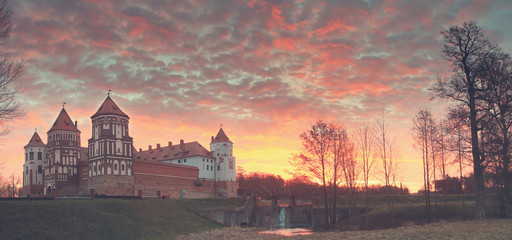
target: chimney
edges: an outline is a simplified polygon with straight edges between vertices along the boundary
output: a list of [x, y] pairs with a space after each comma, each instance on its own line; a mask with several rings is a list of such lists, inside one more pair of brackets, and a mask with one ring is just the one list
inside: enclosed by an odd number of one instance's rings
[[214, 136], [211, 136], [211, 142], [215, 141], [214, 140]]
[[150, 145], [148, 145], [148, 150], [152, 150], [152, 146]]
[[75, 121], [75, 127], [77, 127], [77, 121]]
[[182, 138], [180, 141], [180, 145], [184, 145], [184, 140]]
[[172, 147], [172, 142], [170, 140], [168, 143], [169, 148], [170, 147]]
[[139, 152], [142, 152], [142, 148], [139, 148]]
[[157, 145], [157, 149], [160, 149], [161, 146], [158, 142]]

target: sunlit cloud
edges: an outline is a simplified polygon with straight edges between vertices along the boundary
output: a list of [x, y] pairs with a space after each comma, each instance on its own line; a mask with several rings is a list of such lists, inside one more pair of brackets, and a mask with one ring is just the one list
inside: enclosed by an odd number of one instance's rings
[[[37, 126], [39, 133], [46, 132], [57, 116], [63, 102], [67, 102], [66, 108], [72, 119], [78, 121], [84, 144], [90, 136], [90, 116], [95, 112], [110, 89], [114, 100], [131, 118], [131, 132], [136, 149], [171, 141], [198, 141], [206, 148], [222, 122], [229, 137], [234, 141], [237, 164], [251, 171], [270, 172], [287, 176], [284, 172], [291, 154], [301, 148], [299, 134], [317, 120], [340, 121], [351, 127], [358, 122], [371, 122], [384, 114], [390, 119], [399, 141], [404, 162], [404, 182], [421, 182], [420, 157], [412, 148], [408, 131], [414, 114], [419, 108], [429, 106], [428, 86], [437, 75], [446, 74], [450, 69], [440, 55], [441, 40], [439, 32], [448, 26], [472, 19], [480, 22], [491, 38], [503, 44], [505, 49], [512, 49], [510, 17], [511, 4], [507, 1], [466, 0], [462, 1], [283, 1], [160, 1], [152, 2], [129, 0], [33, 1], [12, 1], [15, 13], [15, 26], [7, 47], [25, 58], [25, 74], [19, 83], [24, 90], [19, 100], [27, 113], [25, 117], [12, 124], [12, 131], [1, 150], [6, 158], [5, 170], [12, 173], [21, 169], [24, 146]], [[46, 143], [45, 134], [40, 135]]]

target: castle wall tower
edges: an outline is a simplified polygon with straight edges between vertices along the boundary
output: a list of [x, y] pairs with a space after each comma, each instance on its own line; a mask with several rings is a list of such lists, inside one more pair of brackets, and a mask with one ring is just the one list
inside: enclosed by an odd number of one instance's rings
[[44, 192], [43, 168], [44, 164], [45, 148], [46, 147], [36, 130], [33, 135], [28, 144], [24, 147], [25, 151], [25, 161], [23, 167], [23, 182], [22, 195], [42, 195]]
[[78, 177], [78, 161], [80, 158], [80, 132], [77, 127], [77, 123], [72, 121], [65, 109], [63, 107], [56, 120], [49, 131], [47, 133], [48, 136], [46, 148], [46, 158], [44, 162], [44, 190], [45, 194], [50, 194], [50, 189], [56, 189], [57, 196], [73, 196], [77, 195], [79, 190]]
[[96, 113], [91, 117], [92, 123], [92, 138], [88, 140], [89, 162], [89, 187], [95, 189], [95, 193], [109, 195], [134, 195], [133, 158], [133, 138], [129, 136], [129, 118], [114, 102], [108, 95], [105, 100]]
[[216, 181], [217, 189], [217, 194], [222, 197], [237, 197], [236, 174], [236, 159], [233, 155], [233, 142], [231, 142], [221, 127], [215, 138], [212, 135], [212, 140], [210, 144], [210, 150], [212, 154], [216, 159], [215, 168]]

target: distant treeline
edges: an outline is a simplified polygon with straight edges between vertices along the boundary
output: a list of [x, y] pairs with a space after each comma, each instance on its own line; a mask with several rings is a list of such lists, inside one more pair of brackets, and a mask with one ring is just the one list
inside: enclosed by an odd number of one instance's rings
[[[302, 199], [311, 199], [312, 196], [317, 196], [322, 195], [322, 186], [319, 184], [311, 181], [305, 176], [294, 177], [285, 181], [280, 175], [275, 175], [267, 173], [252, 173], [246, 174], [243, 170], [239, 171], [237, 178], [239, 196], [256, 196], [264, 198], [269, 198], [273, 196], [280, 198], [285, 198], [292, 196]], [[369, 194], [388, 194], [387, 188], [385, 186], [377, 185], [371, 185], [368, 190]], [[389, 186], [391, 193], [398, 194], [409, 194], [409, 190], [406, 186], [398, 187]], [[342, 195], [345, 195], [349, 193], [349, 189], [344, 186], [340, 186], [337, 191]], [[364, 186], [355, 188], [357, 189], [357, 193], [364, 194]]]

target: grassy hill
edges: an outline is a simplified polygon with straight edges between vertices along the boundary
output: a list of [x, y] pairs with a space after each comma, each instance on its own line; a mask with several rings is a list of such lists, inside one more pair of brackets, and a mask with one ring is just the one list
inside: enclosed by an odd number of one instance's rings
[[0, 234], [2, 239], [172, 239], [182, 234], [204, 231], [223, 227], [221, 225], [197, 216], [187, 209], [196, 209], [216, 207], [231, 208], [239, 205], [242, 199], [201, 199], [179, 200], [98, 200], [87, 200], [28, 201], [0, 201]]

